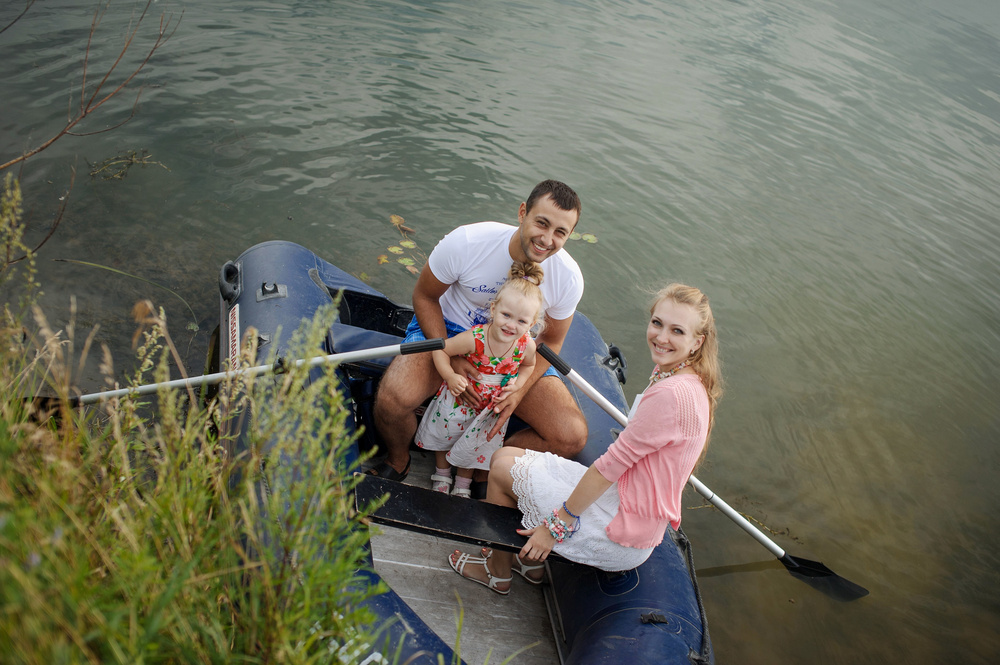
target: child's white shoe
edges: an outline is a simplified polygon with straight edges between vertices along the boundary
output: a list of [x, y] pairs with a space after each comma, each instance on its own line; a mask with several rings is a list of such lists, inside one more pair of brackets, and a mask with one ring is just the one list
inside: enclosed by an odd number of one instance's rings
[[471, 498], [471, 489], [467, 488], [455, 487], [450, 494], [453, 496], [458, 496], [464, 498]]
[[453, 481], [452, 477], [449, 475], [446, 476], [435, 473], [430, 476], [433, 491], [448, 494], [452, 485]]

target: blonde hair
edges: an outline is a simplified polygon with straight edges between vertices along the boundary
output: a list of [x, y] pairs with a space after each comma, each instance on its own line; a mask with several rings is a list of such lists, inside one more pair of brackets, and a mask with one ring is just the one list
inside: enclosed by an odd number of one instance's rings
[[692, 306], [699, 315], [699, 324], [694, 336], [704, 336], [704, 341], [691, 357], [690, 365], [699, 376], [708, 394], [710, 413], [705, 449], [706, 450], [714, 423], [717, 404], [723, 393], [718, 338], [714, 317], [707, 296], [697, 288], [678, 283], [671, 283], [656, 293], [650, 307], [650, 316], [662, 301], [669, 300], [677, 304]]
[[540, 326], [544, 326], [542, 309], [544, 300], [540, 287], [544, 277], [544, 273], [540, 265], [534, 262], [514, 261], [511, 266], [506, 281], [500, 288], [491, 302], [491, 306], [495, 306], [501, 299], [505, 292], [516, 292], [528, 298], [535, 299], [538, 304], [531, 326], [536, 335], [542, 330]]

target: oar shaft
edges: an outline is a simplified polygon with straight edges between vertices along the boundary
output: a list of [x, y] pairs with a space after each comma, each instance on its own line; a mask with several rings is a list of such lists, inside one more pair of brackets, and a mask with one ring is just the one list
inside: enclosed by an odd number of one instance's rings
[[[83, 395], [75, 398], [75, 402], [82, 405], [91, 404], [112, 398], [130, 395], [139, 396], [154, 393], [160, 389], [185, 388], [217, 384], [229, 378], [256, 376], [283, 368], [281, 363], [275, 363], [246, 368], [151, 384]], [[296, 367], [307, 365], [311, 368], [326, 363], [341, 363], [358, 362], [380, 358], [444, 349], [444, 339], [435, 339], [398, 344], [294, 360], [291, 364]]]
[[732, 520], [745, 531], [771, 552], [776, 557], [780, 559], [785, 556], [785, 551], [723, 500], [692, 474], [687, 482], [703, 497]]
[[236, 371], [222, 372], [181, 379], [177, 379], [163, 382], [82, 395], [75, 399], [76, 403], [83, 405], [91, 404], [117, 397], [146, 395], [154, 393], [160, 389], [196, 387], [218, 383], [227, 377], [246, 376], [256, 376], [272, 369], [273, 365], [263, 365]]
[[575, 370], [570, 368], [565, 374], [572, 383], [600, 406], [623, 426], [627, 426], [628, 422], [627, 416], [603, 395], [591, 385]]

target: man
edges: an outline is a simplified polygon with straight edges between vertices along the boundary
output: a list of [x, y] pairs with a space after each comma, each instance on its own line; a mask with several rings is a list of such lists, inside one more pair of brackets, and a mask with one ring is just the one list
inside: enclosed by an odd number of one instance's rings
[[[570, 327], [574, 312], [583, 292], [583, 277], [575, 261], [562, 248], [577, 224], [582, 206], [576, 193], [564, 183], [548, 179], [538, 184], [518, 209], [518, 227], [490, 221], [458, 227], [438, 243], [421, 272], [413, 296], [414, 318], [407, 331], [406, 341], [452, 336], [487, 320], [490, 299], [505, 280], [513, 260], [540, 262], [545, 275], [542, 285], [546, 324], [536, 340], [558, 352]], [[532, 376], [501, 402], [500, 420], [489, 435], [494, 435], [513, 412], [530, 427], [513, 435], [506, 440], [512, 445], [572, 457], [584, 447], [587, 437], [587, 421], [549, 363], [538, 355]], [[371, 470], [373, 474], [402, 482], [410, 466], [409, 448], [418, 424], [414, 410], [437, 391], [442, 380], [429, 353], [395, 357], [383, 376], [375, 403], [375, 425], [387, 449], [387, 458]], [[463, 396], [471, 405], [479, 402], [471, 385]], [[462, 359], [456, 359], [456, 371], [475, 371]]]

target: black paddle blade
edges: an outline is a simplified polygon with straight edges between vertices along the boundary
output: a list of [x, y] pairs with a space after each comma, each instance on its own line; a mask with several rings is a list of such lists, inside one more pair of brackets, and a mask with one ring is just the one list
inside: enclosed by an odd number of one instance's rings
[[852, 601], [868, 595], [868, 590], [836, 574], [822, 563], [805, 559], [797, 558], [786, 554], [778, 559], [792, 575], [821, 592], [839, 601]]

